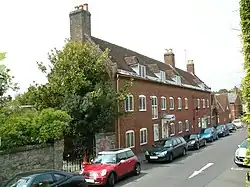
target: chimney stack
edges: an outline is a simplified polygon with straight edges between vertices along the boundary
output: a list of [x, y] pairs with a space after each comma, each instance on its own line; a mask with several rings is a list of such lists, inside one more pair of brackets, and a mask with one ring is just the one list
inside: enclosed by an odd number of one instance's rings
[[171, 65], [174, 69], [175, 67], [175, 56], [172, 49], [166, 49], [166, 51], [164, 55], [164, 62], [169, 65]]
[[70, 36], [71, 40], [76, 41], [84, 41], [85, 37], [84, 38], [84, 34], [86, 34], [89, 36], [91, 36], [91, 15], [89, 11], [88, 10], [88, 4], [85, 3], [85, 4], [77, 6], [76, 6], [74, 11], [70, 12], [69, 16], [70, 18]]
[[187, 65], [187, 72], [191, 74], [195, 74], [195, 72], [193, 60], [188, 60]]

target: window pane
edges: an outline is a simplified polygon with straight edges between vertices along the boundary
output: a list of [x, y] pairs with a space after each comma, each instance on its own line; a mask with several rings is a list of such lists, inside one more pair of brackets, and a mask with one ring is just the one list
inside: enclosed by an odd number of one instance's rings
[[131, 95], [129, 98], [129, 110], [133, 110], [133, 97]]

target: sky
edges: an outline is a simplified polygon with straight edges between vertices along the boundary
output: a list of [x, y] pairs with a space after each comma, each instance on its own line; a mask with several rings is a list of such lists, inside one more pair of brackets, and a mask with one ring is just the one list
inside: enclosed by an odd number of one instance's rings
[[34, 80], [39, 83], [45, 83], [46, 79], [37, 68], [36, 61], [48, 63], [47, 56], [48, 52], [55, 47], [60, 49], [64, 44], [64, 40], [69, 37], [69, 12], [73, 10], [76, 5], [88, 3], [91, 14], [92, 34], [94, 36], [130, 49], [163, 62], [164, 53], [166, 48], [172, 48], [176, 58], [176, 66], [182, 69], [186, 70], [186, 64], [185, 59], [194, 61], [196, 75], [200, 77], [204, 82], [214, 90], [218, 90], [222, 88], [229, 89], [240, 85], [241, 80], [244, 75], [243, 66], [243, 57], [241, 51], [240, 31], [234, 29], [240, 29], [239, 22], [239, 4], [238, 0], [158, 0], [154, 2], [147, 0], [77, 0], [7, 0], [0, 0], [0, 52], [7, 52], [7, 58], [4, 62], [15, 77], [15, 81], [20, 85], [20, 92], [24, 92]]

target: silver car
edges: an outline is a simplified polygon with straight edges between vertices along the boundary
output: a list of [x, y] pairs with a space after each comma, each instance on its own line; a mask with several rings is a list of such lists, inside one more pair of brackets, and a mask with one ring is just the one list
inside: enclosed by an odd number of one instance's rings
[[234, 162], [236, 165], [241, 166], [245, 165], [244, 160], [246, 157], [250, 157], [248, 156], [247, 155], [247, 148], [249, 148], [250, 146], [250, 139], [249, 138], [245, 139], [240, 145], [239, 144], [237, 150], [235, 151]]

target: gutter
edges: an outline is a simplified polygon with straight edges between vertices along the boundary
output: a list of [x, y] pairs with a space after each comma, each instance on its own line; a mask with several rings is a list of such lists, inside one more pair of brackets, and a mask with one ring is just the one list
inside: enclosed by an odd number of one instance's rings
[[[120, 119], [118, 116], [117, 123], [117, 133], [118, 137], [117, 135], [118, 141], [118, 148], [122, 147], [121, 146], [121, 137], [120, 132], [121, 134], [120, 125]], [[116, 77], [116, 90], [118, 94], [119, 91], [119, 75], [117, 72]], [[120, 111], [120, 107], [118, 102], [118, 109], [117, 107], [118, 113], [118, 115]]]

